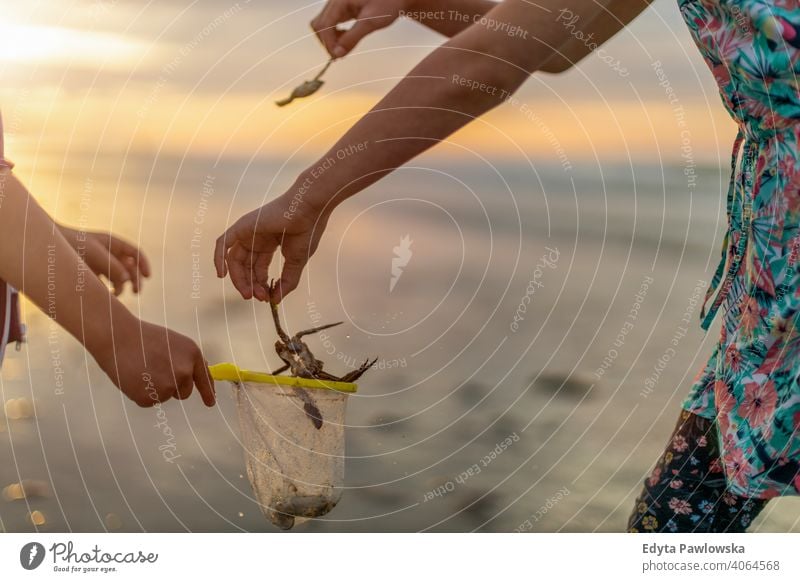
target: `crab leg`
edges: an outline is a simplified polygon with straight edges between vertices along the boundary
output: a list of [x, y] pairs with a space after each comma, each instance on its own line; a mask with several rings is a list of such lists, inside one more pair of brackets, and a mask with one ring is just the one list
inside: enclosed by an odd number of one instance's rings
[[317, 379], [321, 380], [325, 380], [339, 382], [344, 381], [340, 378], [321, 370], [315, 375]]
[[290, 368], [290, 364], [286, 364], [273, 371], [269, 374], [273, 375], [277, 375], [286, 370]]
[[274, 285], [274, 281], [270, 281], [268, 289], [270, 300], [269, 302], [276, 330], [281, 340], [288, 343], [290, 340], [289, 336], [285, 333], [281, 326], [277, 309], [277, 303], [271, 301]]
[[336, 326], [340, 325], [344, 322], [335, 322], [337, 323], [328, 324], [320, 326], [299, 332], [294, 336], [298, 339], [306, 335], [312, 334]]
[[276, 329], [279, 336], [283, 341], [288, 343], [290, 340], [289, 336], [284, 332], [280, 324], [277, 308], [277, 304], [270, 302], [270, 305]]
[[346, 382], [353, 382], [359, 378], [363, 373], [371, 367], [377, 362], [378, 358], [376, 358], [370, 362], [368, 359], [357, 369], [350, 372], [342, 377], [341, 381]]

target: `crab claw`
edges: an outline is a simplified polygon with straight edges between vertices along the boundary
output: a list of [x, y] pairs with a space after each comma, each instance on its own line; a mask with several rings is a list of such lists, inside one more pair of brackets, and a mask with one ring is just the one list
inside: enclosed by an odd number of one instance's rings
[[340, 381], [347, 382], [353, 382], [359, 378], [365, 372], [370, 368], [377, 362], [378, 358], [377, 357], [371, 361], [368, 359], [357, 369], [350, 372], [342, 377]]

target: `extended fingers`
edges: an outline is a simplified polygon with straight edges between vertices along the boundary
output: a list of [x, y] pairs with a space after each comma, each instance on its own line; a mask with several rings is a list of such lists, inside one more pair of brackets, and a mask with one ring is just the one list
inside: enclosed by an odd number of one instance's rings
[[230, 279], [234, 286], [240, 293], [244, 299], [250, 299], [252, 296], [252, 269], [250, 268], [251, 256], [251, 252], [238, 243], [236, 243], [230, 249], [225, 258], [225, 263]]
[[138, 293], [141, 288], [141, 277], [150, 277], [151, 271], [149, 261], [140, 248], [112, 235], [108, 235], [107, 244], [111, 255], [117, 259], [125, 268], [132, 283], [134, 293]]
[[[234, 286], [244, 299], [255, 298], [262, 301], [267, 299], [266, 283], [268, 276], [268, 269], [273, 255], [279, 244], [278, 236], [269, 232], [258, 232], [255, 226], [241, 227], [242, 219], [217, 239], [214, 261], [218, 276], [223, 277], [228, 274]], [[245, 222], [248, 226], [252, 222]]]
[[281, 276], [276, 289], [277, 293], [273, 293], [272, 301], [276, 303], [280, 303], [284, 297], [297, 288], [304, 268], [307, 262], [307, 258], [299, 257], [287, 257], [285, 261]]
[[259, 253], [253, 264], [252, 275], [253, 294], [255, 298], [261, 301], [265, 301], [269, 298], [268, 287], [268, 270], [272, 259], [273, 253]]
[[337, 42], [337, 46], [334, 50], [336, 57], [342, 57], [349, 53], [364, 37], [373, 32], [388, 25], [386, 14], [372, 17], [361, 18], [348, 30], [341, 33], [338, 37]]
[[108, 244], [111, 253], [120, 258], [125, 257], [129, 257], [134, 260], [139, 271], [145, 277], [151, 276], [151, 269], [149, 261], [145, 253], [139, 247], [110, 234]]
[[139, 266], [134, 257], [125, 257], [122, 261], [123, 264], [127, 269], [130, 276], [134, 293], [138, 294], [142, 286], [141, 279], [143, 275]]
[[227, 269], [226, 258], [228, 251], [236, 242], [235, 236], [233, 236], [233, 227], [227, 230], [216, 240], [214, 256], [214, 260], [217, 276], [221, 278], [227, 275]]
[[[113, 255], [109, 255], [109, 259], [107, 265], [108, 269], [106, 274], [113, 287], [114, 295], [119, 296], [123, 291], [125, 282], [132, 280], [129, 271], [123, 263]], [[133, 288], [137, 288], [135, 284]]]
[[230, 249], [226, 259], [231, 281], [244, 299], [250, 299], [254, 297], [261, 301], [265, 301], [268, 296], [266, 285], [269, 267], [273, 252], [256, 253], [248, 250], [238, 243]]

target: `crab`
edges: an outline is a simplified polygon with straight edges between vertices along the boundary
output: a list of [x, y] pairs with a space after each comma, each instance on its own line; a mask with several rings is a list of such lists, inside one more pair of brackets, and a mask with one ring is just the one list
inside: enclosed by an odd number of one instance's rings
[[[277, 333], [279, 337], [275, 344], [275, 349], [279, 357], [285, 364], [273, 371], [271, 375], [278, 375], [290, 369], [292, 376], [312, 379], [352, 383], [362, 376], [364, 372], [374, 365], [378, 358], [371, 360], [367, 359], [360, 367], [340, 377], [328, 373], [323, 370], [324, 363], [315, 357], [308, 346], [301, 338], [342, 324], [343, 322], [328, 324], [301, 331], [290, 337], [281, 326], [276, 303], [271, 300], [277, 283], [270, 281], [268, 288], [270, 306]], [[318, 430], [322, 425], [322, 415], [311, 397], [303, 388], [295, 387], [295, 393], [304, 403], [304, 410]]]
[[321, 77], [325, 72], [333, 61], [333, 59], [330, 59], [323, 68], [312, 80], [308, 80], [295, 87], [290, 96], [281, 100], [275, 102], [280, 108], [287, 105], [296, 99], [309, 96], [315, 93], [323, 86], [324, 82]]

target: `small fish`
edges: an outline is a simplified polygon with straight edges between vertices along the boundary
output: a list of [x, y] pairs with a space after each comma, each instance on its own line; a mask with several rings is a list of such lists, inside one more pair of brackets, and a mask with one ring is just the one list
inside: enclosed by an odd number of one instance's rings
[[296, 99], [309, 96], [315, 93], [323, 86], [324, 82], [321, 78], [333, 61], [333, 59], [329, 59], [323, 68], [312, 80], [308, 80], [295, 87], [290, 96], [284, 99], [275, 102], [280, 108], [287, 105]]
[[311, 421], [314, 426], [317, 430], [321, 429], [323, 423], [322, 414], [311, 396], [303, 389], [298, 387], [294, 387], [294, 391], [303, 402], [304, 406], [303, 408], [306, 415]]
[[[320, 360], [316, 359], [306, 343], [301, 338], [339, 325], [343, 322], [324, 325], [301, 331], [291, 337], [283, 330], [280, 323], [277, 305], [271, 299], [276, 288], [276, 283], [272, 280], [267, 288], [270, 299], [270, 307], [276, 331], [279, 337], [275, 344], [276, 353], [285, 364], [270, 373], [275, 376], [289, 369], [293, 377], [342, 382], [353, 382], [376, 363], [377, 357], [371, 361], [368, 359], [358, 368], [349, 372], [342, 377], [338, 377], [323, 371], [324, 363]], [[304, 403], [303, 410], [316, 429], [321, 429], [323, 424], [322, 415], [313, 398], [307, 391], [299, 387], [294, 387], [294, 394]]]

